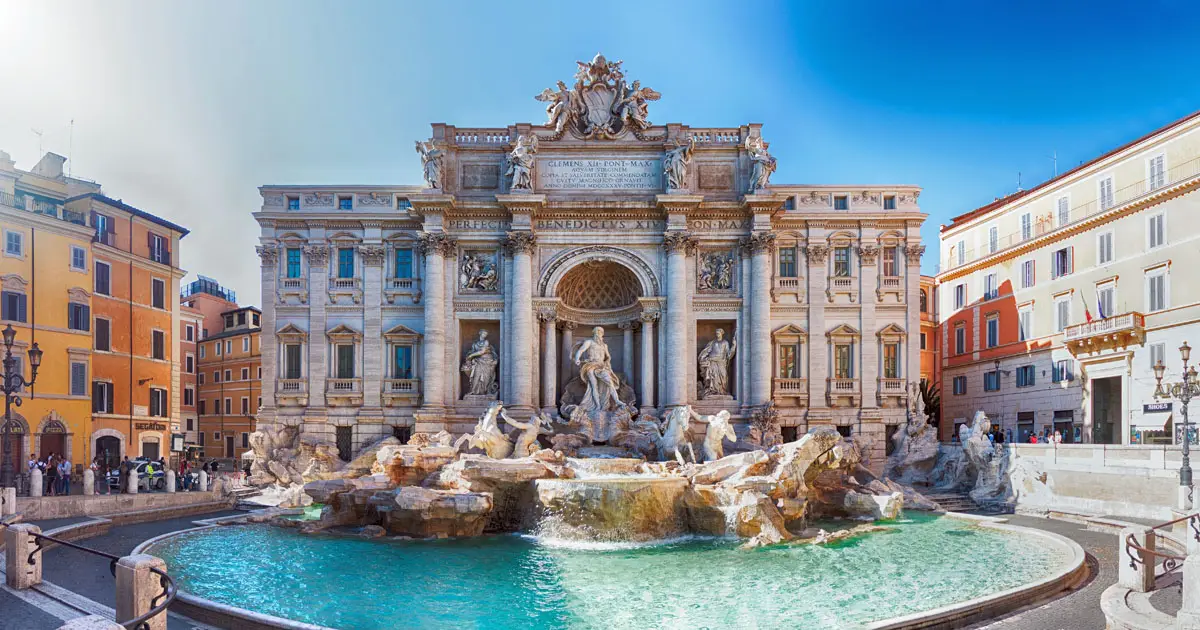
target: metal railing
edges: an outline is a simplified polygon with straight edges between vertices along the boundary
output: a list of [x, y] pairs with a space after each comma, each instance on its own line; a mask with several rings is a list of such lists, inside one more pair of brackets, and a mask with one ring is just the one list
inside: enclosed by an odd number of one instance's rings
[[[1186, 559], [1186, 556], [1178, 555], [1156, 550], [1151, 550], [1138, 544], [1134, 534], [1129, 534], [1125, 540], [1125, 552], [1129, 559], [1130, 568], [1137, 570], [1139, 564], [1153, 566], [1157, 564], [1156, 558], [1161, 559], [1162, 572], [1154, 574], [1156, 581], [1178, 570]], [[1186, 516], [1151, 527], [1152, 535], [1157, 535], [1157, 531], [1171, 528], [1178, 524], [1186, 521], [1193, 537], [1196, 541], [1200, 543], [1200, 513]]]
[[1127, 330], [1132, 331], [1144, 328], [1144, 315], [1138, 312], [1129, 312], [1103, 319], [1086, 323], [1068, 326], [1064, 330], [1064, 341], [1068, 341]]
[[[149, 620], [160, 614], [165, 614], [169, 606], [176, 598], [178, 591], [173, 579], [165, 572], [157, 568], [151, 567], [150, 571], [159, 576], [160, 585], [164, 590], [150, 601], [151, 608], [145, 613], [133, 619], [125, 621], [116, 620], [117, 624], [129, 630], [150, 630]], [[55, 544], [98, 556], [109, 560], [110, 573], [116, 578], [116, 567], [121, 557], [41, 534], [29, 533], [36, 543], [27, 560], [28, 565], [36, 565], [35, 556], [42, 552], [47, 543]]]

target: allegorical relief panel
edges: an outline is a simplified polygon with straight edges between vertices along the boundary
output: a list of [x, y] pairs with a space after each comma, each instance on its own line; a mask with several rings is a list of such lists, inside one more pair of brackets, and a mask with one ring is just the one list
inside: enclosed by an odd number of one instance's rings
[[465, 292], [478, 292], [490, 293], [498, 291], [499, 281], [496, 250], [468, 250], [463, 252], [460, 263], [459, 272], [459, 288]]
[[734, 264], [734, 257], [731, 250], [718, 250], [716, 251], [701, 251], [698, 256], [697, 271], [697, 291], [704, 293], [731, 292], [733, 288]]
[[500, 179], [500, 164], [492, 164], [468, 163], [462, 165], [462, 185], [463, 189], [484, 190], [493, 190], [498, 188]]

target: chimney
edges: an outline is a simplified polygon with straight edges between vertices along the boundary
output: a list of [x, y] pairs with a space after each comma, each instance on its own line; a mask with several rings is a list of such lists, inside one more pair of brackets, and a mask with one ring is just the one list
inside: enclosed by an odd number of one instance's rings
[[32, 169], [32, 173], [39, 176], [50, 179], [60, 179], [64, 177], [63, 166], [67, 158], [51, 152], [47, 152]]

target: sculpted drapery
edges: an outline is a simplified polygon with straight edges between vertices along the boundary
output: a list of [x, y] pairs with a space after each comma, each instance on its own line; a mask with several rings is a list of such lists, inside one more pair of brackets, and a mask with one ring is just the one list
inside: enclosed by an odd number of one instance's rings
[[494, 350], [487, 339], [488, 332], [480, 329], [478, 339], [473, 345], [464, 360], [462, 371], [468, 375], [468, 395], [495, 395], [498, 391], [496, 380], [496, 368], [498, 364], [498, 359]]
[[698, 357], [700, 372], [703, 385], [701, 394], [701, 398], [706, 398], [710, 396], [730, 396], [729, 381], [729, 364], [736, 350], [736, 342], [731, 343], [725, 340], [723, 328], [715, 331], [716, 338], [707, 344]]

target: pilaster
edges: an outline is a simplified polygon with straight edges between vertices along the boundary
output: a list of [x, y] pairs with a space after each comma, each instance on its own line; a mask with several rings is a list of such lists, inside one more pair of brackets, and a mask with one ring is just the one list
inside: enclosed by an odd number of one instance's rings
[[278, 299], [276, 285], [279, 269], [279, 246], [270, 242], [266, 242], [256, 248], [261, 264], [261, 305], [262, 310], [261, 321], [260, 348], [263, 377], [261, 381], [261, 391], [263, 402], [258, 414], [259, 420], [269, 422], [275, 418], [275, 393], [278, 376], [277, 369], [277, 341], [276, 304]]
[[382, 417], [381, 395], [384, 370], [384, 349], [382, 333], [382, 288], [386, 251], [381, 243], [364, 243], [357, 248], [363, 264], [364, 324], [364, 337], [367, 341], [363, 346], [364, 369], [363, 373], [364, 403], [359, 415]]
[[309, 325], [308, 362], [309, 412], [318, 414], [324, 418], [326, 404], [325, 397], [326, 378], [328, 374], [326, 333], [327, 329], [326, 306], [329, 299], [327, 289], [329, 274], [328, 264], [330, 249], [323, 239], [319, 241], [311, 241], [303, 247], [303, 252], [308, 264], [309, 280]]
[[[825, 320], [825, 299], [808, 299], [809, 340], [808, 351], [808, 370], [809, 406], [825, 406], [820, 402], [826, 400], [827, 380], [831, 374], [830, 351], [825, 335], [827, 328]], [[809, 244], [805, 249], [805, 257], [808, 266], [806, 274], [809, 283], [808, 290], [810, 295], [823, 295], [828, 281], [827, 277], [829, 246], [824, 242], [825, 234], [810, 234]]]
[[855, 253], [859, 260], [859, 280], [860, 324], [859, 329], [862, 334], [860, 378], [863, 407], [875, 407], [879, 405], [877, 394], [879, 386], [878, 378], [881, 374], [881, 359], [880, 338], [875, 334], [882, 326], [876, 317], [876, 290], [878, 285], [880, 249], [875, 243], [877, 238], [875, 228], [864, 225], [860, 234], [860, 244]]
[[772, 273], [771, 262], [775, 246], [775, 234], [769, 231], [755, 231], [742, 243], [751, 255], [751, 305], [749, 330], [750, 348], [750, 387], [749, 404], [756, 406], [767, 404], [771, 396], [771, 356], [772, 352], [770, 336], [771, 324], [770, 318]]

